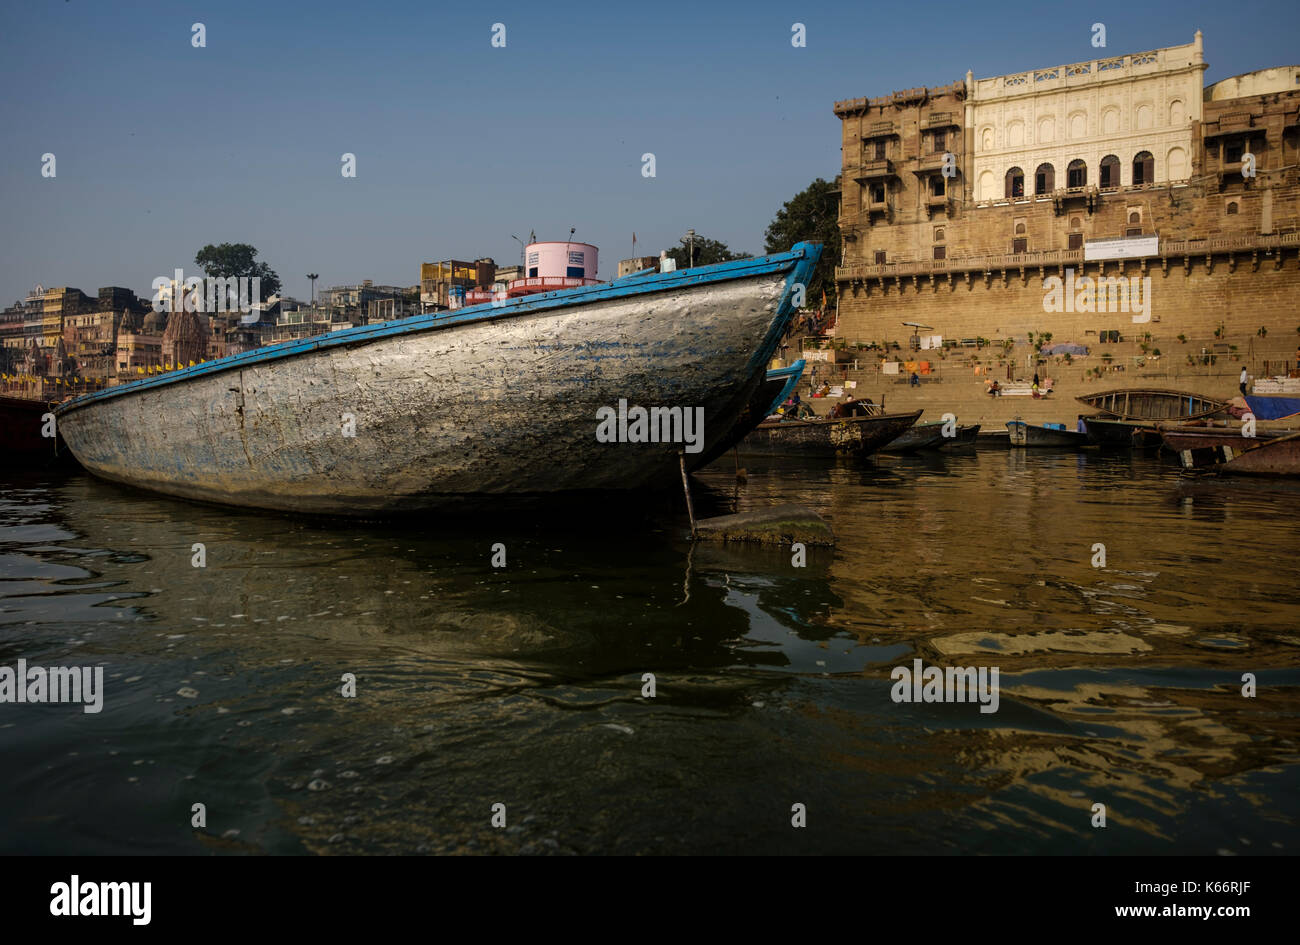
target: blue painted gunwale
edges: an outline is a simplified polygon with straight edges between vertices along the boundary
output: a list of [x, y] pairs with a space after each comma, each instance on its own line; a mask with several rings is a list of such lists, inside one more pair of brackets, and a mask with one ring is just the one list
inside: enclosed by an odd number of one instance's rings
[[799, 380], [806, 365], [805, 359], [800, 359], [786, 367], [766, 372], [768, 379], [786, 378], [786, 382], [777, 396], [767, 410], [764, 416], [770, 416], [789, 396]]
[[263, 347], [87, 394], [54, 409], [57, 417], [95, 403], [230, 370], [302, 355], [329, 348], [365, 344], [386, 338], [520, 316], [538, 312], [751, 277], [789, 270], [778, 309], [767, 337], [747, 365], [752, 373], [770, 359], [794, 310], [792, 299], [797, 284], [807, 286], [821, 251], [821, 244], [800, 242], [787, 252], [650, 275], [633, 274], [611, 282], [526, 296], [497, 307], [490, 301], [458, 310], [454, 314], [432, 313], [336, 331], [302, 340]]

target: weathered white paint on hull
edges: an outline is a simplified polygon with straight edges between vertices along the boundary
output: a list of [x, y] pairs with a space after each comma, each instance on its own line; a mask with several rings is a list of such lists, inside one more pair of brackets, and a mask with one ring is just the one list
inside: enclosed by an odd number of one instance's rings
[[[326, 514], [361, 514], [436, 507], [449, 497], [555, 493], [572, 490], [639, 488], [672, 483], [682, 444], [598, 443], [596, 410], [624, 399], [637, 406], [706, 407], [703, 455], [728, 432], [763, 373], [752, 362], [774, 325], [785, 287], [784, 273], [768, 274], [420, 331], [235, 367], [69, 408], [58, 420], [68, 446], [87, 469], [103, 478], [180, 497], [253, 507]], [[355, 417], [355, 437], [344, 437], [344, 414]]]

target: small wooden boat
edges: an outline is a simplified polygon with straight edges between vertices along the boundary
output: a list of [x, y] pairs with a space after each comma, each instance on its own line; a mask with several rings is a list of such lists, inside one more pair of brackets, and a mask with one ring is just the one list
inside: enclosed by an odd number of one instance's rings
[[573, 492], [669, 488], [680, 482], [682, 460], [693, 470], [729, 435], [757, 390], [820, 254], [820, 244], [800, 243], [788, 252], [562, 290], [354, 328], [242, 353], [81, 397], [57, 409], [58, 424], [72, 452], [90, 472], [109, 480], [176, 496], [254, 508], [336, 515], [396, 514], [448, 506], [466, 498], [537, 497]]
[[959, 448], [963, 446], [974, 446], [979, 430], [979, 425], [956, 426], [953, 436], [945, 436], [945, 430], [950, 429], [945, 421], [930, 421], [915, 425], [900, 436], [880, 448], [880, 452], [897, 453], [906, 453], [930, 449]]
[[1150, 426], [1150, 422], [1140, 421], [1122, 420], [1107, 416], [1093, 415], [1078, 417], [1084, 424], [1088, 445], [1108, 449], [1126, 449], [1135, 447], [1135, 434], [1142, 429]]
[[908, 453], [931, 447], [937, 447], [942, 437], [943, 421], [935, 421], [913, 425], [902, 434], [879, 448], [881, 452], [898, 453]]
[[746, 436], [739, 447], [739, 453], [754, 455], [850, 456], [860, 457], [869, 455], [907, 431], [921, 415], [921, 410], [912, 413], [900, 414], [880, 414], [833, 419], [799, 420], [767, 420]]
[[1144, 389], [1136, 388], [1111, 390], [1080, 396], [1075, 399], [1104, 414], [1118, 419], [1154, 421], [1161, 420], [1188, 420], [1208, 416], [1225, 410], [1227, 403], [1187, 392], [1158, 389]]
[[[1300, 430], [1264, 438], [1259, 437], [1247, 438], [1239, 435], [1226, 442], [1221, 441], [1208, 446], [1183, 448], [1177, 452], [1184, 471], [1208, 472], [1229, 475], [1270, 476], [1300, 476]], [[1175, 434], [1173, 442], [1187, 447], [1187, 442], [1179, 439]], [[1169, 434], [1164, 434], [1169, 444]]]
[[1018, 418], [1007, 423], [1011, 447], [1032, 448], [1060, 448], [1073, 449], [1087, 444], [1087, 434], [1066, 429], [1063, 425], [1058, 427], [1029, 424]]
[[954, 437], [945, 437], [938, 446], [939, 449], [950, 450], [957, 450], [975, 447], [981, 427], [978, 423], [973, 425], [959, 425]]

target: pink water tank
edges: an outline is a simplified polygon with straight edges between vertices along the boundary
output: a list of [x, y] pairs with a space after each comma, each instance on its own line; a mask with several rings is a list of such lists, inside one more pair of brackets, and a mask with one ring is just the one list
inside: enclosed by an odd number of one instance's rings
[[550, 279], [559, 278], [583, 280], [597, 280], [598, 250], [595, 245], [568, 241], [547, 241], [528, 244], [525, 254], [525, 277]]

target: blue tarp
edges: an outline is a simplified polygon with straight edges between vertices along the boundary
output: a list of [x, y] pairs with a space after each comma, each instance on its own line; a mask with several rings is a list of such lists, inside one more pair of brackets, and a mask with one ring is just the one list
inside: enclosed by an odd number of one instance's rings
[[1089, 352], [1087, 346], [1071, 343], [1061, 343], [1040, 348], [1040, 353], [1051, 355], [1061, 355], [1065, 354], [1076, 355], [1087, 355]]
[[1274, 420], [1289, 417], [1300, 413], [1300, 398], [1276, 396], [1246, 396], [1246, 401], [1252, 413], [1260, 420]]

